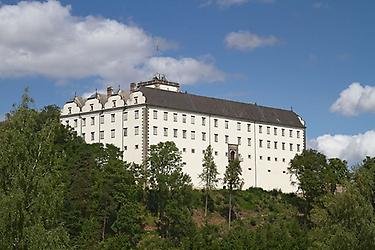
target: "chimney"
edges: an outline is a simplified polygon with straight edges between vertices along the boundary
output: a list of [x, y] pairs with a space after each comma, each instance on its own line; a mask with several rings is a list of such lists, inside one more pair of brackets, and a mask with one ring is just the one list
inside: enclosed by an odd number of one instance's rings
[[130, 92], [135, 92], [136, 90], [136, 83], [132, 82], [134, 83], [130, 83]]
[[109, 86], [108, 88], [107, 86], [107, 97], [109, 98], [113, 93], [113, 87]]

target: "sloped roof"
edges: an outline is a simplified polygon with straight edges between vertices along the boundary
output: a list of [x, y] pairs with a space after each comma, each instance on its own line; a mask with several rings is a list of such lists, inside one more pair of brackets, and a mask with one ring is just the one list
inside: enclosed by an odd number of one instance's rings
[[244, 103], [196, 95], [186, 93], [167, 91], [159, 89], [145, 87], [141, 87], [140, 90], [146, 98], [146, 103], [153, 106], [175, 109], [192, 112], [216, 115], [235, 119], [252, 121], [265, 123], [276, 124], [293, 127], [304, 128], [304, 124], [302, 124], [297, 114], [292, 111], [261, 106], [253, 104]]

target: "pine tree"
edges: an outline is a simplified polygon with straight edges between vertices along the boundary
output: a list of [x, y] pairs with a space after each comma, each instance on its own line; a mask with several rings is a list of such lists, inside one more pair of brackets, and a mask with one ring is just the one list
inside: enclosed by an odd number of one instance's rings
[[212, 148], [210, 144], [204, 152], [203, 162], [202, 167], [203, 165], [203, 170], [199, 177], [204, 185], [205, 193], [205, 218], [207, 217], [208, 203], [208, 198], [211, 190], [215, 189], [218, 182], [218, 172], [216, 164], [215, 164], [212, 152]]
[[237, 159], [233, 159], [235, 160], [230, 161], [227, 167], [226, 171], [224, 175], [224, 184], [228, 186], [229, 192], [229, 204], [228, 221], [228, 225], [230, 230], [231, 221], [232, 205], [232, 196], [233, 190], [237, 189], [241, 189], [242, 185], [243, 185], [243, 181], [241, 177], [242, 173], [242, 168], [241, 170], [240, 161]]

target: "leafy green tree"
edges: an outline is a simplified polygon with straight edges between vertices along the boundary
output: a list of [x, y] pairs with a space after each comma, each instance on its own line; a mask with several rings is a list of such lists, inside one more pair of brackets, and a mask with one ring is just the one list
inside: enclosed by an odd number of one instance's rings
[[232, 207], [232, 196], [233, 190], [237, 189], [241, 189], [241, 188], [243, 184], [243, 179], [241, 178], [242, 172], [241, 166], [240, 165], [240, 161], [237, 159], [233, 159], [235, 160], [230, 161], [226, 169], [224, 176], [224, 185], [228, 185], [227, 186], [229, 190], [229, 203], [228, 222], [229, 229], [231, 225]]
[[310, 210], [314, 202], [316, 202], [319, 198], [328, 193], [334, 193], [339, 185], [348, 180], [349, 176], [349, 172], [345, 162], [338, 159], [329, 159], [327, 162], [326, 156], [314, 150], [310, 149], [311, 150], [304, 150], [302, 154], [296, 155], [294, 159], [292, 159], [289, 169], [290, 173], [296, 177], [298, 181], [297, 183], [307, 202], [306, 213]]
[[67, 141], [71, 136], [59, 122], [58, 116], [54, 115], [44, 116], [36, 110], [30, 108], [31, 100], [26, 91], [22, 98], [22, 103], [8, 114], [5, 122], [0, 127], [0, 245], [1, 249], [51, 248], [56, 249], [69, 248], [69, 236], [59, 220], [59, 214], [61, 210], [64, 191], [64, 184], [62, 180], [63, 172], [62, 167], [66, 157], [57, 144], [61, 134], [65, 132]]
[[208, 203], [208, 198], [210, 194], [210, 191], [215, 189], [219, 180], [218, 177], [218, 172], [217, 167], [214, 161], [212, 148], [210, 144], [204, 152], [203, 162], [202, 167], [203, 165], [203, 170], [199, 177], [204, 185], [205, 193], [205, 217], [207, 217]]
[[355, 185], [347, 184], [344, 191], [340, 193], [325, 195], [322, 199], [322, 205], [316, 206], [312, 209], [311, 217], [314, 227], [309, 234], [312, 245], [311, 249], [358, 249], [375, 249], [375, 222], [374, 211], [371, 204]]
[[192, 200], [192, 187], [190, 177], [182, 172], [183, 165], [180, 153], [176, 146], [173, 142], [160, 142], [159, 144], [150, 146], [150, 153], [147, 167], [150, 202], [150, 206], [154, 213], [156, 213], [159, 219], [159, 231], [162, 236], [171, 238], [175, 244], [179, 243], [182, 237], [188, 234], [190, 230], [191, 213], [190, 211]]

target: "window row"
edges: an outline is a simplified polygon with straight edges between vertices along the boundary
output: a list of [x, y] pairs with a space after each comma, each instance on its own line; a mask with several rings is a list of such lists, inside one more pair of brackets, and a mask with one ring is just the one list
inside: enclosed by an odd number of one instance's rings
[[[273, 143], [273, 149], [278, 149], [279, 142], [275, 141]], [[269, 149], [271, 149], [271, 142], [272, 141], [268, 140], [266, 142], [266, 147]], [[285, 142], [281, 142], [281, 148], [282, 150], [286, 150], [286, 144]], [[262, 139], [260, 139], [259, 142], [259, 148], [263, 148], [264, 144]], [[296, 144], [296, 148], [297, 152], [299, 152], [301, 151], [301, 147], [300, 144]], [[289, 150], [292, 151], [294, 150], [293, 143], [289, 143]]]
[[[274, 127], [273, 128], [273, 135], [277, 136], [280, 129], [280, 128]], [[269, 136], [271, 133], [271, 128], [270, 126], [266, 126], [266, 132]], [[259, 125], [259, 131], [258, 129], [259, 134], [262, 134], [263, 132], [263, 125]], [[286, 130], [285, 128], [281, 128], [281, 135], [282, 136], [284, 137], [286, 132]], [[289, 129], [289, 137], [292, 138], [294, 133], [293, 134], [293, 129]], [[300, 138], [300, 131], [298, 130], [294, 132], [296, 132], [296, 137], [299, 138]]]

